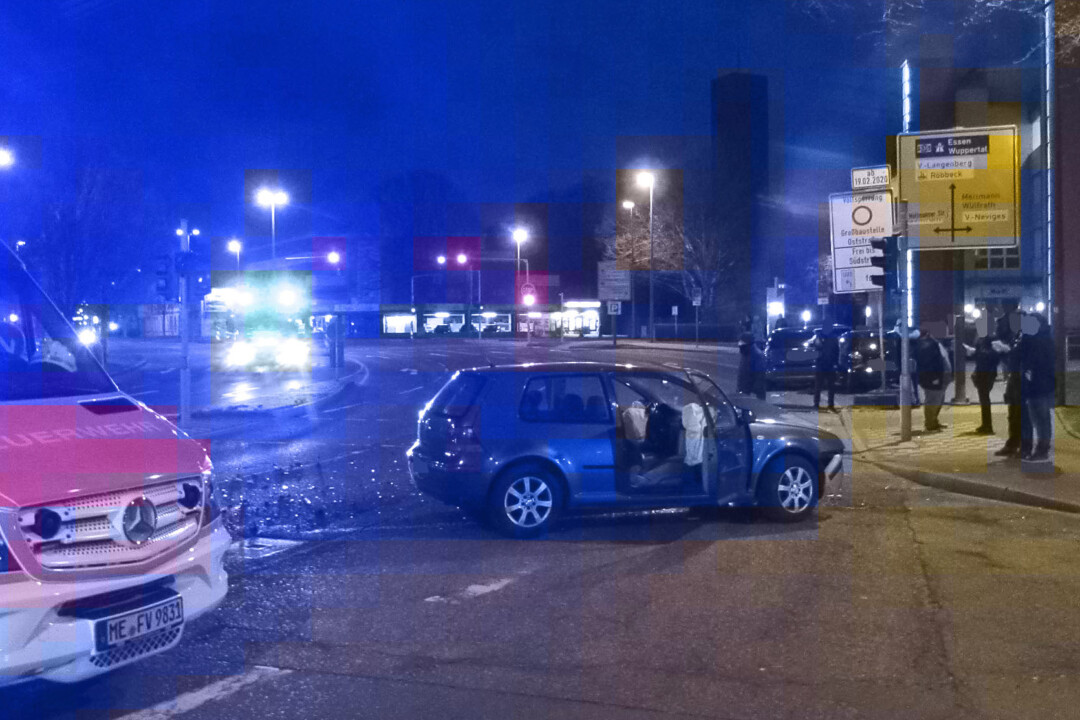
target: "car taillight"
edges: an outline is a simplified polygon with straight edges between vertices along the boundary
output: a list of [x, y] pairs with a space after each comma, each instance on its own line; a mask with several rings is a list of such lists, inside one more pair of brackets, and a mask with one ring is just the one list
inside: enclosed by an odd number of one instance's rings
[[6, 543], [2, 534], [0, 534], [0, 574], [17, 572], [22, 570], [11, 553], [10, 549]]

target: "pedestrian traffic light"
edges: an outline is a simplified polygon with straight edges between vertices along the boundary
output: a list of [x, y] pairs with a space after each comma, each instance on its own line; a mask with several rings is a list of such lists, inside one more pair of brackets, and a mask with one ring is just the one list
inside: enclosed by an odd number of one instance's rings
[[870, 266], [883, 268], [883, 273], [870, 276], [871, 283], [885, 290], [891, 269], [895, 267], [896, 246], [894, 236], [889, 238], [871, 239], [870, 245], [874, 252], [870, 259]]

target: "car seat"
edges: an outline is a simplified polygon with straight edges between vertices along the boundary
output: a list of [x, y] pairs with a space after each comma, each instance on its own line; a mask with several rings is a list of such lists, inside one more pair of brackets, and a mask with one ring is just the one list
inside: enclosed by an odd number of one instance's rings
[[563, 396], [560, 405], [560, 411], [561, 419], [566, 420], [580, 420], [584, 419], [585, 413], [585, 407], [581, 396], [576, 394], [571, 393]]
[[585, 415], [587, 420], [593, 422], [599, 422], [607, 419], [607, 412], [604, 398], [600, 396], [594, 395], [588, 398], [585, 408]]

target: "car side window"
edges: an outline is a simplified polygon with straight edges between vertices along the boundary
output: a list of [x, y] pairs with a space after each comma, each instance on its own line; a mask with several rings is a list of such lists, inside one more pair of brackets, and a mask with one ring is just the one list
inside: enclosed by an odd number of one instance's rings
[[695, 387], [705, 399], [718, 432], [722, 433], [732, 429], [738, 424], [734, 409], [726, 397], [715, 383], [705, 375], [693, 373], [691, 378]]
[[610, 410], [600, 378], [595, 375], [558, 375], [532, 377], [525, 385], [519, 414], [523, 420], [537, 422], [597, 423], [610, 422]]

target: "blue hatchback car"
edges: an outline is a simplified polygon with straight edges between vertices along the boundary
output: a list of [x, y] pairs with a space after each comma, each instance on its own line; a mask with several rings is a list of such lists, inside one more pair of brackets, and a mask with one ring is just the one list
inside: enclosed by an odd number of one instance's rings
[[626, 365], [569, 362], [477, 368], [457, 372], [420, 413], [418, 438], [407, 453], [413, 483], [422, 491], [445, 502], [480, 512], [494, 528], [514, 537], [543, 533], [568, 508], [605, 507], [681, 507], [737, 504], [760, 506], [773, 519], [790, 522], [811, 516], [824, 484], [840, 474], [844, 447], [839, 437], [817, 429], [755, 419], [751, 411], [735, 407], [707, 375], [691, 370], [675, 371]]

